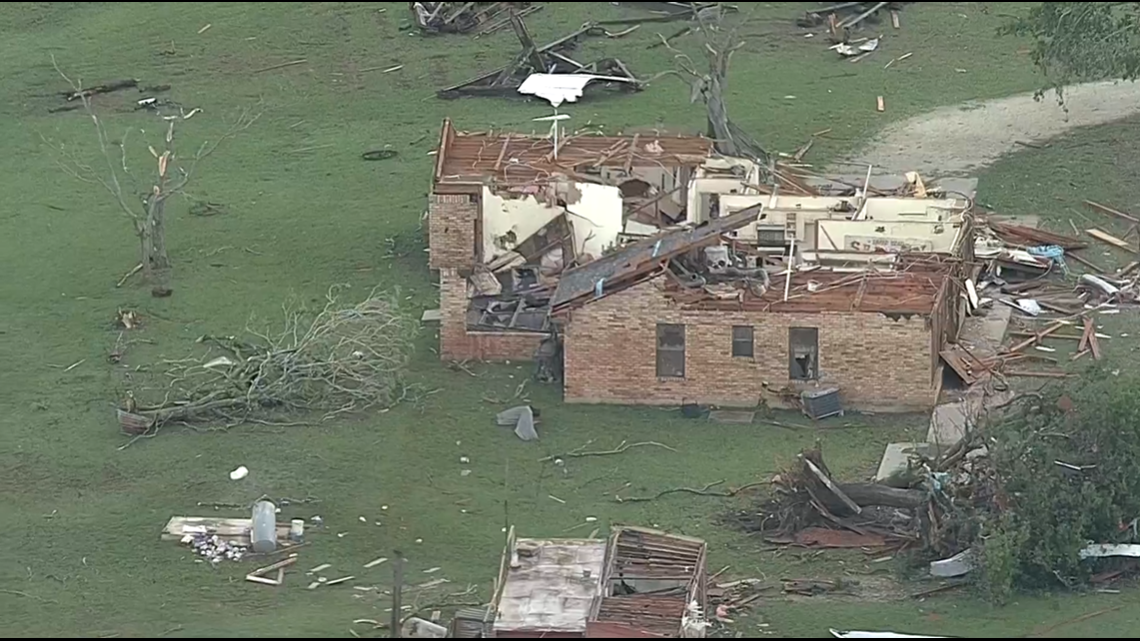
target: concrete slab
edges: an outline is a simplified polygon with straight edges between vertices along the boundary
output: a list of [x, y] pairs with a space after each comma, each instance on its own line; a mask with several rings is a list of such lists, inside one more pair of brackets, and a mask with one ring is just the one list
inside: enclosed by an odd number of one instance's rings
[[931, 456], [935, 453], [935, 447], [929, 443], [902, 442], [904, 443], [891, 443], [886, 446], [878, 471], [874, 478], [874, 482], [894, 487], [901, 486], [891, 481], [896, 480], [908, 470], [910, 457], [915, 454]]

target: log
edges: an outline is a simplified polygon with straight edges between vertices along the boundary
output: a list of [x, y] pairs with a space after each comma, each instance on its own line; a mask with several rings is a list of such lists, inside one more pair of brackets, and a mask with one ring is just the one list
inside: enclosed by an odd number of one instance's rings
[[905, 509], [912, 509], [920, 507], [926, 503], [928, 499], [927, 493], [921, 490], [904, 490], [871, 483], [849, 483], [847, 484], [839, 484], [839, 488], [853, 501], [862, 507], [877, 505]]

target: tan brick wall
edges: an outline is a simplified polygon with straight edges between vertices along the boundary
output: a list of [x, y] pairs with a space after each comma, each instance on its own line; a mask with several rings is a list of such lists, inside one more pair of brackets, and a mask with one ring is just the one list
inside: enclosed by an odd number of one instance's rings
[[[917, 316], [895, 320], [878, 313], [805, 313], [683, 311], [661, 294], [658, 281], [644, 283], [572, 311], [565, 328], [565, 400], [569, 402], [651, 404], [679, 404], [683, 401], [752, 407], [763, 395], [763, 381], [777, 390], [789, 384], [788, 328], [793, 327], [819, 328], [819, 365], [822, 385], [838, 385], [846, 408], [889, 410], [924, 409], [933, 406], [930, 335], [925, 318]], [[685, 379], [658, 379], [656, 375], [656, 326], [656, 322], [686, 324]], [[754, 326], [754, 358], [734, 358], [731, 354], [733, 324]]]
[[441, 317], [439, 354], [442, 360], [479, 360], [495, 362], [510, 360], [531, 360], [544, 334], [512, 332], [506, 333], [467, 331], [466, 322], [467, 301], [466, 294], [466, 279], [454, 268], [442, 268], [440, 272], [440, 305]]
[[430, 198], [428, 215], [429, 243], [429, 266], [433, 269], [451, 268], [464, 269], [473, 267], [476, 254], [476, 221], [480, 214], [478, 200], [468, 195], [433, 194]]

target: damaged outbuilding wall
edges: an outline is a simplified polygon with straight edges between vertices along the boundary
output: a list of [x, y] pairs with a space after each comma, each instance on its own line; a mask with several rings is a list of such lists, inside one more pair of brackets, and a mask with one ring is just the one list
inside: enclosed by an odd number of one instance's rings
[[528, 238], [565, 211], [569, 211], [577, 252], [597, 257], [616, 242], [618, 236], [623, 230], [623, 203], [620, 189], [612, 186], [586, 183], [565, 184], [564, 192], [566, 208], [538, 199], [535, 195], [501, 196], [484, 186], [482, 200], [482, 239], [484, 260], [488, 261], [504, 253]]
[[[789, 386], [815, 386], [790, 380], [789, 328], [818, 328], [820, 386], [839, 386], [846, 407], [884, 411], [928, 410], [936, 400], [931, 378], [931, 338], [926, 317], [915, 315], [892, 318], [880, 313], [864, 312], [789, 313], [756, 311], [683, 311], [662, 293], [663, 276], [571, 310], [564, 332], [566, 402], [671, 405], [696, 402], [735, 406], [754, 406], [760, 398], [776, 401], [764, 391], [764, 383], [774, 390]], [[657, 378], [657, 327], [658, 323], [684, 324], [684, 378]], [[733, 326], [752, 326], [752, 357], [733, 357]]]
[[456, 269], [444, 268], [440, 270], [440, 360], [481, 360], [495, 362], [510, 360], [531, 360], [545, 333], [469, 331], [467, 327], [467, 314], [469, 302], [467, 295], [467, 280]]

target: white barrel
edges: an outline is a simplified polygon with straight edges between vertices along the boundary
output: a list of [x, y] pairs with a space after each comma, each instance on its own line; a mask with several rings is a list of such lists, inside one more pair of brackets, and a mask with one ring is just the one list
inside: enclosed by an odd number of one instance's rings
[[252, 515], [251, 541], [253, 551], [257, 553], [266, 553], [275, 551], [277, 546], [276, 535], [276, 507], [271, 501], [263, 500], [256, 503], [253, 508]]

